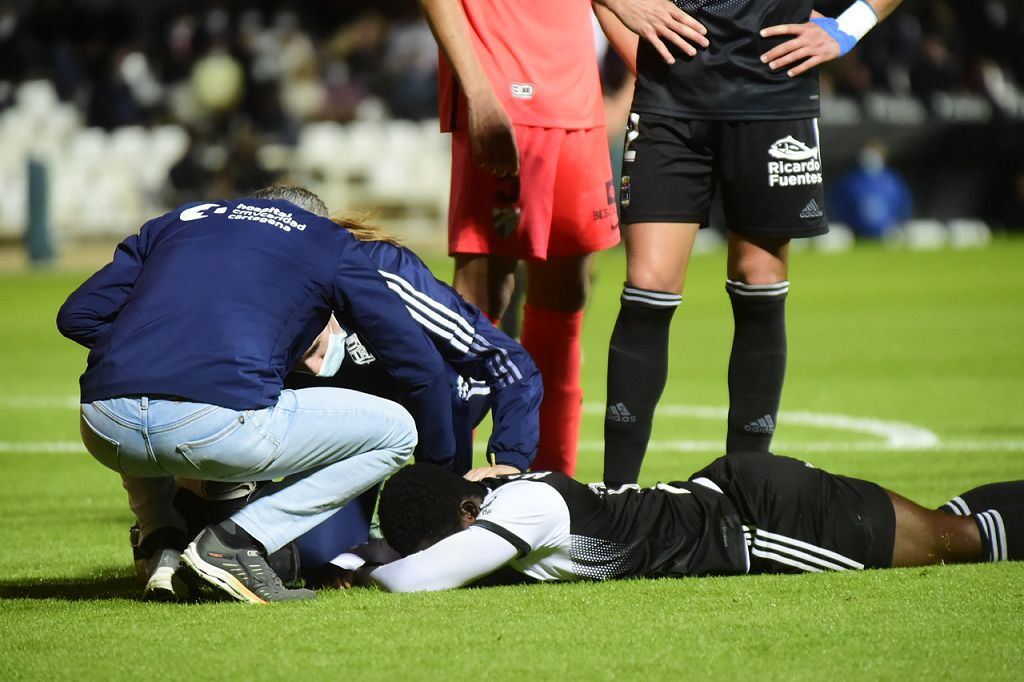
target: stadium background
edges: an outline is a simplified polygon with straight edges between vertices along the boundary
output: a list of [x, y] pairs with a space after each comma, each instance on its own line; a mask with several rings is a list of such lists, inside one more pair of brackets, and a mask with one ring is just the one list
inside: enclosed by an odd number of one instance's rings
[[[52, 318], [65, 296], [110, 255], [112, 245], [158, 211], [183, 201], [236, 194], [281, 176], [312, 185], [338, 210], [368, 210], [424, 251], [440, 277], [449, 277], [442, 227], [447, 200], [447, 144], [434, 119], [436, 49], [414, 1], [224, 2], [81, 0], [0, 0], [0, 322], [0, 676], [6, 679], [210, 678], [239, 673], [262, 680], [287, 676], [422, 679], [435, 677], [693, 679], [938, 678], [1018, 679], [1024, 659], [1024, 596], [1019, 565], [943, 567], [846, 575], [633, 582], [496, 589], [440, 595], [324, 594], [313, 604], [253, 610], [240, 605], [172, 606], [139, 604], [126, 541], [130, 518], [117, 478], [91, 461], [77, 440], [76, 381], [86, 354], [56, 333]], [[1012, 0], [909, 0], [850, 55], [824, 70], [822, 132], [827, 185], [855, 166], [865, 141], [879, 140], [912, 190], [914, 222], [880, 244], [822, 240], [794, 259], [790, 319], [790, 367], [776, 442], [779, 450], [843, 474], [869, 477], [929, 506], [987, 480], [1024, 478], [1023, 354], [1024, 164], [1024, 7]], [[722, 286], [723, 254], [708, 237], [690, 269], [685, 305], [674, 327], [671, 375], [643, 475], [645, 484], [686, 475], [719, 451], [724, 428], [725, 376], [731, 323]], [[621, 249], [599, 258], [584, 336], [585, 409], [579, 474], [585, 481], [599, 478], [605, 357], [624, 266]], [[607, 56], [603, 68], [610, 93], [622, 82], [622, 66]], [[29, 200], [30, 161], [48, 191]], [[48, 265], [49, 246], [56, 248], [56, 267], [30, 267], [29, 252]], [[25, 231], [32, 222], [50, 227], [49, 242]]]
[[[59, 244], [84, 238], [122, 236], [162, 209], [189, 200], [234, 195], [285, 177], [322, 191], [333, 210], [373, 211], [386, 223], [417, 240], [440, 244], [447, 199], [448, 140], [436, 133], [436, 47], [414, 0], [340, 1], [326, 3], [237, 0], [202, 2], [99, 0], [5, 0], [0, 3], [0, 171], [0, 236], [12, 240], [22, 236], [28, 216], [28, 159], [36, 159], [46, 168], [48, 221]], [[1024, 223], [1024, 12], [1020, 3], [1000, 0], [907, 0], [890, 20], [871, 32], [854, 53], [823, 70], [822, 136], [826, 179], [835, 181], [856, 164], [862, 145], [876, 139], [887, 148], [891, 167], [905, 178], [911, 190], [915, 220], [976, 219], [995, 230], [1019, 229]], [[626, 75], [615, 54], [601, 54], [607, 92], [614, 93]], [[609, 105], [611, 144], [616, 149], [625, 111], [621, 103]], [[822, 11], [833, 11], [837, 2], [820, 2]]]

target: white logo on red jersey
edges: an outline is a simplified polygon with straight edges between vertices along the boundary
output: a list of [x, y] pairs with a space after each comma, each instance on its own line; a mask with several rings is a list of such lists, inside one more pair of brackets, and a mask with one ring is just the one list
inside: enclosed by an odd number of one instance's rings
[[531, 83], [525, 83], [513, 82], [511, 85], [511, 93], [514, 98], [521, 99], [532, 99], [535, 93], [535, 86]]

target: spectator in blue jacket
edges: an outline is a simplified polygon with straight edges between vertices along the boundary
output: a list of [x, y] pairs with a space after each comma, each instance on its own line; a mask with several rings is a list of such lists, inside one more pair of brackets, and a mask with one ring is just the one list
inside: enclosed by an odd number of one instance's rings
[[886, 165], [886, 149], [880, 142], [872, 141], [865, 144], [859, 154], [857, 166], [838, 179], [831, 192], [829, 206], [831, 213], [837, 222], [846, 222], [860, 239], [882, 239], [899, 230], [912, 214], [912, 198], [908, 185], [900, 175]]
[[[304, 189], [278, 186], [241, 200], [186, 205], [151, 221], [119, 245], [113, 260], [72, 293], [57, 315], [62, 334], [90, 349], [86, 371], [81, 378], [81, 433], [87, 449], [101, 463], [129, 478], [166, 481], [168, 476], [231, 482], [284, 478], [284, 484], [199, 534], [180, 556], [189, 579], [240, 601], [259, 603], [315, 597], [311, 590], [285, 588], [265, 559], [407, 462], [419, 439], [424, 458], [449, 466], [454, 454], [450, 392], [445, 367], [432, 344], [367, 256], [368, 247], [328, 219], [323, 201]], [[338, 388], [283, 389], [283, 379], [326, 327], [332, 311], [386, 367], [402, 390], [407, 410], [394, 402]], [[157, 484], [149, 492], [158, 497], [165, 489]]]

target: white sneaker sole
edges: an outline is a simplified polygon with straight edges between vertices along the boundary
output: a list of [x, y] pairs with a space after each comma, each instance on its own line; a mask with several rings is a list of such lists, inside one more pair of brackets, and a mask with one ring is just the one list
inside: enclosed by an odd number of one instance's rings
[[174, 568], [167, 566], [159, 566], [149, 578], [144, 588], [142, 597], [143, 601], [158, 601], [163, 602], [176, 601], [178, 598], [173, 585], [172, 580], [174, 573]]
[[204, 561], [196, 550], [195, 541], [183, 552], [181, 562], [198, 577], [208, 584], [235, 600], [255, 604], [267, 604], [268, 602], [255, 594], [233, 575], [226, 571]]

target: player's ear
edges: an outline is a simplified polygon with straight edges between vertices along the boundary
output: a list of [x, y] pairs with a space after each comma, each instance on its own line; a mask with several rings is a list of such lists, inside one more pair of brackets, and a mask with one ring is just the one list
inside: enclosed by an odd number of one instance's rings
[[467, 527], [475, 521], [480, 511], [480, 506], [477, 499], [471, 497], [463, 499], [460, 505], [460, 517], [463, 522], [463, 526]]

